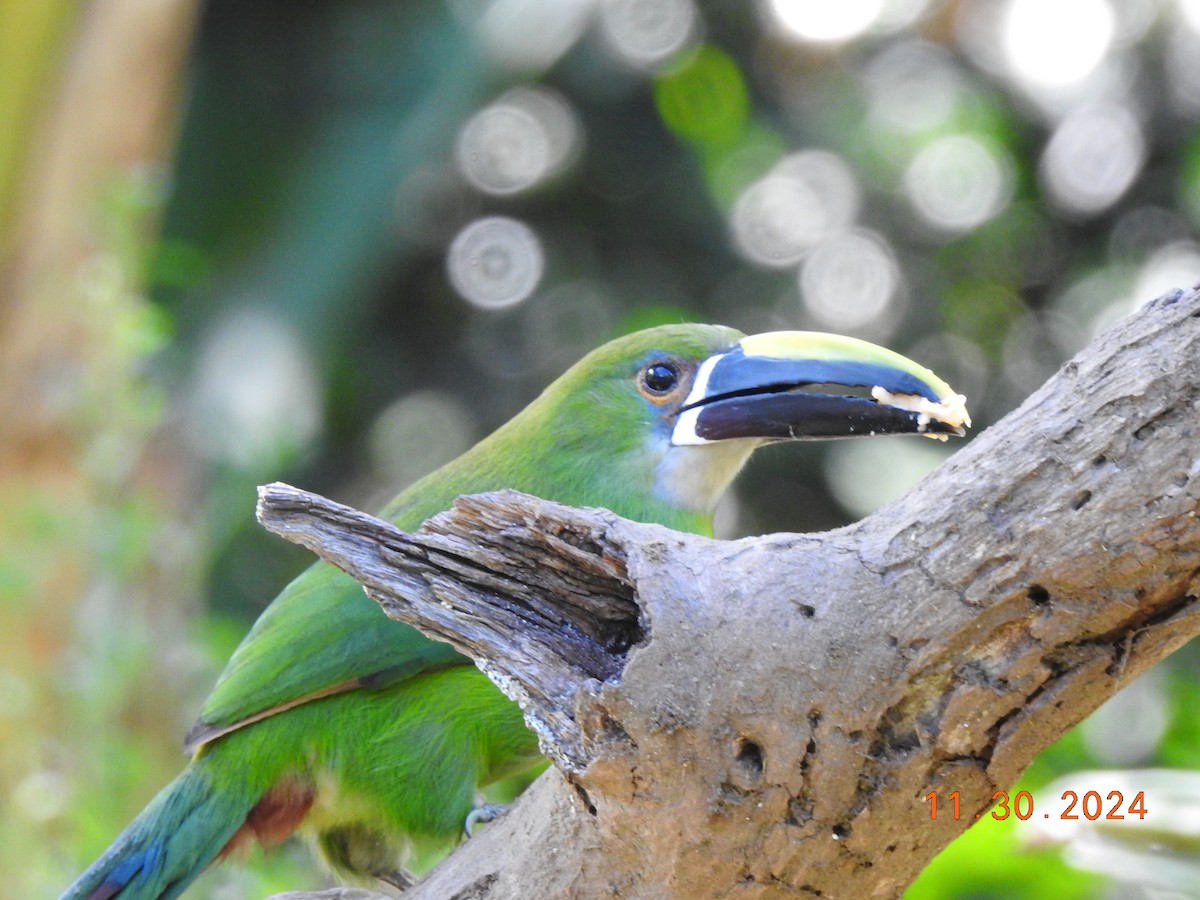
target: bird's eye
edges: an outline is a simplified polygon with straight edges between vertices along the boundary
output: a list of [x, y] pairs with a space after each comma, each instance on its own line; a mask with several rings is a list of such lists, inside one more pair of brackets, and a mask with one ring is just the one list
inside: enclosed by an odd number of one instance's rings
[[668, 393], [677, 386], [679, 378], [677, 370], [670, 364], [659, 362], [648, 365], [644, 370], [642, 378], [645, 388], [652, 393], [662, 395]]

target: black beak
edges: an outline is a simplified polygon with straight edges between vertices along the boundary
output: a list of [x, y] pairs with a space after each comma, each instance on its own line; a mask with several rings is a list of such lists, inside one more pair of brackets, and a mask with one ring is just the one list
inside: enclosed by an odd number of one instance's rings
[[926, 368], [894, 352], [858, 339], [807, 332], [777, 332], [744, 338], [733, 349], [706, 360], [698, 370], [691, 391], [680, 410], [672, 438], [674, 444], [696, 444], [742, 438], [766, 441], [818, 439], [891, 434], [921, 434], [932, 437], [963, 436], [969, 423], [964, 398]]

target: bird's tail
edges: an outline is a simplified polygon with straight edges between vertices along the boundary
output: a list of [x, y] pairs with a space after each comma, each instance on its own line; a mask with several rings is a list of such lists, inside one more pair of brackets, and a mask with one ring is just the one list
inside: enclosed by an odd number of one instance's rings
[[108, 850], [66, 890], [61, 900], [166, 900], [177, 896], [246, 828], [247, 818], [260, 799], [260, 791], [238, 789], [239, 785], [214, 784], [209, 757], [201, 754], [154, 799], [121, 834]]

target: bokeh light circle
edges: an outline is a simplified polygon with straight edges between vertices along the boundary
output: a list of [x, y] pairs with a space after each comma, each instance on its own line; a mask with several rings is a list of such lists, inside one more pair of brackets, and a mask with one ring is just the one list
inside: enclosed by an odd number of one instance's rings
[[1159, 248], [1148, 258], [1137, 273], [1133, 289], [1133, 307], [1141, 306], [1174, 289], [1188, 290], [1200, 284], [1200, 245], [1188, 240], [1181, 240]]
[[[380, 413], [369, 433], [368, 446], [374, 468], [393, 490], [403, 488], [469, 449], [475, 438], [475, 422], [470, 412], [459, 398], [445, 391], [433, 390], [417, 390], [400, 398]], [[436, 428], [429, 427], [432, 422], [438, 423]]]
[[1002, 43], [1008, 65], [1015, 79], [1036, 89], [1063, 88], [1083, 81], [1100, 65], [1112, 45], [1116, 29], [1116, 21], [1112, 6], [1105, 0], [1010, 0], [1002, 24]]
[[478, 43], [497, 64], [516, 70], [542, 70], [548, 68], [576, 43], [590, 21], [595, 0], [479, 0], [479, 2], [455, 2], [460, 18], [471, 28]]
[[1126, 768], [1142, 765], [1152, 758], [1172, 720], [1171, 701], [1168, 691], [1167, 677], [1163, 668], [1157, 668], [1136, 679], [1108, 700], [1078, 726], [1083, 745], [1099, 765]]
[[946, 459], [949, 451], [931, 441], [916, 441], [909, 439], [874, 439], [872, 440], [836, 442], [830, 446], [825, 463], [826, 483], [838, 503], [855, 517], [868, 516], [888, 502], [901, 496]]
[[570, 106], [559, 94], [541, 87], [520, 87], [510, 91], [471, 117], [460, 130], [455, 149], [458, 166], [466, 180], [479, 190], [492, 195], [514, 194], [532, 187], [561, 170], [573, 156], [579, 141], [579, 128]]
[[1039, 175], [1043, 188], [1054, 203], [1066, 213], [1078, 216], [1090, 216], [1105, 210], [1118, 200], [1132, 184], [1144, 164], [1146, 152], [1145, 140], [1140, 126], [1128, 110], [1118, 105], [1104, 104], [1079, 108], [1060, 123], [1051, 137], [1040, 161]]
[[493, 105], [482, 110], [469, 119], [459, 134], [456, 150], [460, 169], [470, 183], [484, 192], [498, 195], [509, 194], [525, 189], [538, 182], [549, 168], [550, 153], [547, 137], [539, 122], [526, 111], [507, 105]]
[[1183, 21], [1189, 28], [1195, 32], [1200, 33], [1200, 0], [1177, 0], [1178, 7]]
[[787, 268], [799, 262], [807, 252], [827, 237], [848, 227], [857, 214], [860, 198], [858, 184], [850, 168], [838, 155], [823, 150], [808, 150], [786, 156], [764, 176], [747, 187], [738, 198], [730, 215], [730, 226], [736, 248], [748, 259], [766, 267]]
[[786, 156], [772, 168], [773, 173], [782, 177], [798, 180], [807, 185], [819, 197], [827, 227], [827, 233], [843, 230], [851, 225], [858, 213], [861, 202], [861, 193], [857, 178], [853, 170], [843, 157], [831, 151], [819, 149], [807, 149]]
[[192, 389], [191, 433], [195, 447], [206, 457], [222, 460], [238, 467], [248, 467], [276, 455], [285, 456], [307, 445], [320, 431], [322, 414], [320, 392], [315, 373], [317, 369], [304, 339], [291, 322], [273, 310], [255, 305], [237, 308], [216, 319], [204, 339]]
[[882, 237], [870, 231], [862, 230], [836, 235], [821, 243], [807, 258], [801, 270], [799, 281], [805, 307], [820, 324], [833, 330], [860, 331], [877, 327], [887, 316], [898, 294], [901, 282], [901, 274], [891, 249]]
[[692, 0], [602, 0], [598, 10], [598, 23], [601, 35], [611, 52], [618, 58], [637, 69], [652, 69], [669, 60], [690, 43], [698, 29], [699, 15]]
[[768, 15], [779, 32], [786, 36], [814, 42], [837, 42], [846, 41], [865, 32], [876, 23], [884, 9], [885, 0], [840, 0], [833, 2], [826, 0], [768, 0]]
[[731, 214], [731, 227], [736, 247], [749, 259], [764, 266], [786, 268], [798, 263], [805, 253], [822, 238], [826, 230], [825, 215], [815, 191], [802, 181], [777, 175], [771, 175], [754, 183], [741, 194]]
[[534, 232], [525, 224], [509, 217], [494, 216], [476, 220], [464, 228], [451, 243], [447, 257], [447, 270], [451, 283], [459, 294], [470, 303], [481, 308], [496, 309], [512, 306], [529, 297], [537, 287], [544, 270], [544, 256], [541, 244]]
[[1012, 191], [1011, 165], [1005, 154], [969, 135], [949, 135], [930, 142], [917, 153], [904, 173], [903, 182], [905, 192], [914, 210], [925, 223], [941, 231], [962, 233], [975, 228], [994, 217], [1008, 205]]
[[895, 44], [884, 49], [867, 64], [863, 72], [863, 80], [869, 97], [871, 122], [889, 132], [912, 134], [936, 127], [950, 119], [964, 93], [963, 75], [953, 55], [944, 47], [929, 42], [913, 40]]

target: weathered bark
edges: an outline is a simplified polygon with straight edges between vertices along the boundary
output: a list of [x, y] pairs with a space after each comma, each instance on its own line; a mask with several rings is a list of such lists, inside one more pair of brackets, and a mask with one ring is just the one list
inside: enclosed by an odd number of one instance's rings
[[[328, 501], [275, 484], [262, 491], [259, 516], [267, 527], [310, 547], [359, 578], [388, 611], [473, 655], [504, 689], [519, 698], [558, 768], [545, 774], [508, 813], [446, 861], [406, 896], [425, 897], [897, 896], [941, 848], [991, 806], [993, 791], [1010, 786], [1034, 756], [1131, 679], [1200, 631], [1200, 294], [1163, 297], [1107, 332], [1001, 423], [979, 435], [910, 493], [854, 526], [821, 535], [780, 535], [730, 542], [709, 540], [507, 493], [465, 499], [414, 536]], [[931, 820], [926, 794], [959, 791], [962, 818]]]

